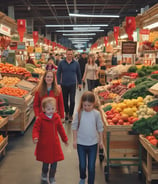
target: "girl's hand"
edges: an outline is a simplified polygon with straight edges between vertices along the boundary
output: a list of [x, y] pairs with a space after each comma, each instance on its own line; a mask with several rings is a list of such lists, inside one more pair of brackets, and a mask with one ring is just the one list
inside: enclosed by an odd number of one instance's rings
[[38, 142], [38, 138], [34, 138], [33, 142], [35, 143], [33, 144], [37, 144]]
[[101, 140], [99, 143], [99, 148], [103, 149], [103, 142]]
[[73, 148], [76, 149], [77, 149], [77, 144], [75, 140], [73, 143]]

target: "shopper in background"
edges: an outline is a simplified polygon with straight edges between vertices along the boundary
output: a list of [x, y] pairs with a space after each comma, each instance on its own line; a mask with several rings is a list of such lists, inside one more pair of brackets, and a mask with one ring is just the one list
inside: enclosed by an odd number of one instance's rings
[[[81, 56], [78, 61], [80, 65], [81, 75], [82, 79], [84, 74], [85, 68], [85, 66], [87, 62], [87, 55], [84, 51], [81, 55]], [[83, 80], [83, 88], [85, 88], [85, 83]]]
[[[62, 60], [59, 64], [57, 72], [57, 80], [59, 85], [60, 83], [62, 90], [63, 94], [65, 111], [66, 115], [65, 120], [69, 120], [71, 123], [74, 110], [75, 104], [76, 84], [78, 81], [78, 87], [81, 88], [81, 75], [79, 63], [73, 59], [73, 51], [72, 49], [68, 49], [66, 53], [66, 59]], [[70, 99], [70, 104], [69, 102]]]
[[98, 67], [96, 63], [95, 64], [95, 59], [94, 55], [90, 54], [88, 57], [88, 61], [86, 65], [85, 66], [85, 71], [82, 79], [84, 83], [86, 78], [87, 80], [87, 82], [88, 90], [91, 91], [96, 87], [96, 85], [98, 77]]
[[60, 55], [57, 53], [55, 56], [55, 62], [56, 66], [58, 66], [60, 61], [61, 61]]
[[46, 66], [46, 70], [57, 70], [58, 67], [54, 64], [54, 60], [51, 58], [49, 58]]
[[43, 161], [41, 180], [43, 184], [48, 184], [47, 178], [49, 174], [49, 180], [50, 184], [55, 184], [55, 175], [58, 161], [64, 160], [64, 157], [59, 138], [58, 133], [59, 133], [62, 140], [65, 144], [66, 145], [68, 145], [68, 139], [62, 124], [60, 117], [56, 112], [56, 99], [51, 97], [48, 97], [42, 100], [42, 111], [44, 112], [41, 112], [39, 117], [37, 118], [33, 127], [32, 135], [34, 144], [37, 144], [35, 154], [38, 161]]
[[36, 66], [36, 65], [33, 59], [29, 56], [28, 55], [28, 60], [27, 58], [26, 63], [32, 64]]
[[36, 92], [35, 95], [33, 106], [35, 114], [35, 115], [37, 118], [42, 111], [41, 103], [44, 98], [49, 97], [54, 97], [56, 99], [56, 103], [57, 111], [62, 119], [64, 118], [64, 105], [62, 92], [61, 88], [57, 85], [56, 78], [56, 77], [53, 71], [46, 71]]
[[[98, 147], [98, 143], [100, 148], [103, 148], [103, 140], [102, 136], [103, 128], [103, 123], [101, 117], [101, 115], [99, 111], [95, 109], [96, 101], [95, 96], [93, 92], [87, 91], [82, 95], [78, 111], [75, 115], [74, 119], [72, 123], [73, 137], [73, 146], [75, 149], [77, 148], [79, 163], [80, 179], [79, 184], [85, 184], [86, 174], [86, 170], [87, 160], [88, 158], [88, 184], [94, 184], [95, 176], [95, 166], [97, 154]], [[98, 138], [98, 133], [99, 135], [99, 141]]]
[[99, 84], [101, 85], [105, 85], [106, 81], [106, 65], [105, 60], [103, 56], [99, 56], [98, 60], [99, 58], [99, 66], [98, 70]]

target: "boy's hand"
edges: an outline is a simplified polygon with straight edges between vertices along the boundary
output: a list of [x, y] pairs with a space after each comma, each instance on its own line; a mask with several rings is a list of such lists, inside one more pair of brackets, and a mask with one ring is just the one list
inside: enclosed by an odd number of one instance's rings
[[35, 143], [33, 144], [37, 144], [38, 142], [38, 138], [34, 138], [33, 142]]

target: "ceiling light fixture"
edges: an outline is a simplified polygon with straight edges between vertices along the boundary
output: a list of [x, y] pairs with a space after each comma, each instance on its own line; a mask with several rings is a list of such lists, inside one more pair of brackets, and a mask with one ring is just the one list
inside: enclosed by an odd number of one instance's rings
[[90, 27], [86, 26], [88, 27], [73, 27], [74, 30], [82, 29], [80, 30], [85, 29], [83, 30], [88, 29], [89, 30], [90, 29], [91, 30], [96, 29], [94, 30], [99, 30], [101, 28], [99, 27]]
[[96, 35], [96, 33], [73, 33], [71, 34], [63, 34], [63, 36], [81, 36], [79, 35], [83, 36], [86, 35], [84, 36], [89, 36]]
[[143, 27], [145, 29], [152, 29], [158, 27], [158, 22], [154, 23]]
[[117, 15], [93, 15], [83, 14], [69, 13], [69, 16], [74, 17], [88, 17], [92, 18], [90, 17], [95, 18], [93, 17], [98, 18], [118, 18], [121, 16]]
[[87, 29], [82, 30], [78, 29], [80, 30], [56, 30], [56, 32], [62, 32], [60, 33], [71, 32], [86, 32], [84, 31], [89, 32], [104, 32], [104, 30], [85, 30]]
[[72, 37], [74, 38], [69, 38], [67, 39], [74, 40], [89, 40], [94, 39], [90, 37], [89, 39], [89, 37], [85, 38], [87, 37], [81, 38], [79, 38], [75, 37], [77, 38]]
[[45, 27], [106, 27], [109, 25], [107, 24], [74, 24], [76, 25], [71, 24], [69, 25], [45, 25]]

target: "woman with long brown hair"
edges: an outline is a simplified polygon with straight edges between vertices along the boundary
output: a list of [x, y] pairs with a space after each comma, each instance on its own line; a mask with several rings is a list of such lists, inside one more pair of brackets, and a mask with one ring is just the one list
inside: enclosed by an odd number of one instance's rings
[[34, 102], [33, 106], [35, 114], [35, 115], [37, 118], [42, 111], [41, 103], [43, 99], [43, 98], [48, 97], [54, 97], [56, 99], [57, 111], [62, 119], [64, 118], [64, 105], [62, 91], [60, 87], [57, 84], [55, 73], [52, 71], [46, 71], [43, 77], [35, 94]]
[[91, 91], [96, 87], [96, 83], [98, 78], [98, 67], [96, 63], [95, 64], [95, 59], [94, 55], [90, 54], [88, 57], [88, 58], [87, 62], [88, 61], [85, 67], [85, 71], [82, 79], [84, 83], [86, 78], [87, 80], [87, 82], [88, 90]]

